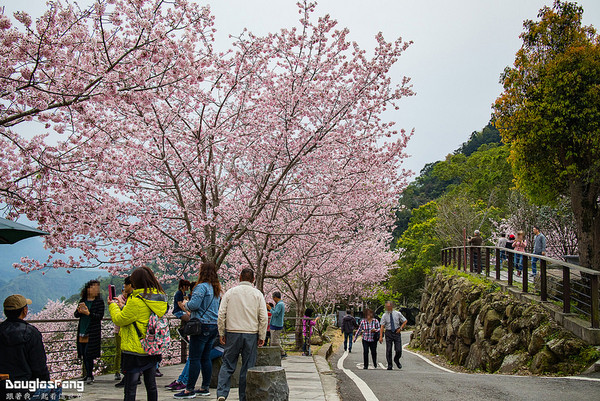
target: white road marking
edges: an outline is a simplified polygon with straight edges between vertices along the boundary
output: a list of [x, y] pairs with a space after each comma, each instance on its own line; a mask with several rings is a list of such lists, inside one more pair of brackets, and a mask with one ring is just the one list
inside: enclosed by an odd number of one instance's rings
[[[595, 378], [575, 376], [566, 376], [562, 377], [550, 376], [535, 376], [513, 375], [507, 375], [507, 377], [526, 378], [556, 379], [563, 379], [583, 381], [600, 382], [600, 378]], [[441, 366], [428, 359], [428, 358], [417, 353], [406, 349], [407, 343], [403, 345], [403, 350], [420, 358], [429, 364], [445, 372], [455, 374], [490, 375], [489, 373], [470, 373], [456, 372]]]
[[368, 385], [354, 373], [350, 370], [345, 368], [342, 364], [348, 355], [348, 351], [345, 351], [338, 361], [337, 365], [338, 369], [344, 372], [357, 386], [361, 392], [366, 401], [379, 401], [378, 399]]
[[420, 358], [427, 363], [445, 372], [450, 373], [459, 373], [443, 367], [437, 364], [425, 357], [419, 354], [406, 349], [406, 346], [409, 344], [407, 343], [403, 345], [403, 349], [404, 351], [416, 356]]

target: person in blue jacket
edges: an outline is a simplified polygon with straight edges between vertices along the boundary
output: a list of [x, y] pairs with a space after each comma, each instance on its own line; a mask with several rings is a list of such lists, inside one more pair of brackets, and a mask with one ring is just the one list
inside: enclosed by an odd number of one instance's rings
[[271, 332], [271, 342], [272, 346], [278, 346], [281, 350], [281, 355], [284, 359], [287, 355], [281, 343], [281, 334], [284, 327], [285, 304], [281, 298], [281, 293], [277, 291], [272, 295], [275, 306], [270, 310], [271, 314], [270, 330]]

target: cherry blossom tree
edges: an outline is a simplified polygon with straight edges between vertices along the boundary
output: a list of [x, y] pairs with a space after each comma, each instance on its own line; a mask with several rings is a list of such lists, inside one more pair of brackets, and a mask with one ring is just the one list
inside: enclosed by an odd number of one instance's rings
[[[45, 238], [46, 245], [59, 253], [75, 247], [83, 252], [80, 258], [47, 260], [45, 264], [74, 268], [98, 264], [115, 274], [152, 261], [164, 270], [167, 280], [190, 271], [198, 262], [209, 260], [223, 266], [232, 252], [262, 241], [264, 250], [288, 249], [288, 240], [302, 238], [297, 247], [319, 240], [330, 241], [331, 235], [318, 235], [329, 225], [329, 234], [343, 222], [351, 221], [350, 227], [385, 225], [389, 220], [385, 211], [402, 188], [406, 174], [399, 169], [408, 136], [383, 120], [381, 113], [412, 93], [407, 77], [396, 86], [388, 73], [409, 44], [400, 40], [387, 43], [380, 33], [372, 56], [347, 39], [347, 29], [336, 30], [336, 22], [329, 15], [314, 20], [314, 4], [300, 3], [300, 26], [261, 37], [246, 33], [235, 39], [231, 51], [212, 55], [209, 40], [212, 21], [206, 10], [180, 1], [161, 11], [163, 2], [140, 1], [141, 12], [134, 12], [137, 6], [118, 1], [112, 14], [104, 14], [103, 7], [114, 4], [99, 2], [88, 15], [103, 15], [92, 25], [98, 36], [78, 36], [79, 40], [97, 46], [80, 50], [83, 74], [66, 77], [78, 88], [87, 88], [86, 72], [96, 59], [117, 60], [111, 54], [148, 38], [149, 45], [138, 51], [137, 47], [125, 56], [130, 62], [106, 72], [107, 78], [84, 92], [62, 112], [51, 112], [61, 134], [53, 147], [43, 135], [27, 141], [5, 127], [2, 135], [11, 146], [3, 155], [7, 188], [0, 192], [14, 215], [25, 213], [52, 234]], [[14, 115], [32, 110], [60, 110], [50, 98], [42, 108], [24, 101], [11, 107]], [[115, 45], [102, 52], [106, 38], [120, 37], [124, 46]], [[42, 267], [42, 262], [24, 260], [22, 270]], [[50, 116], [40, 111], [23, 116], [41, 121]], [[322, 250], [320, 242], [313, 248], [321, 254], [339, 254], [340, 250]], [[24, 52], [21, 58], [33, 64], [31, 52]], [[104, 19], [109, 19], [115, 26], [108, 34]], [[268, 275], [265, 269], [263, 276], [284, 277], [276, 270]], [[15, 97], [16, 85], [5, 95]], [[5, 26], [4, 32], [17, 31]]]
[[[0, 194], [7, 203], [9, 216], [15, 217], [33, 207], [32, 202], [43, 197], [47, 185], [59, 186], [64, 184], [52, 177], [78, 174], [77, 164], [90, 159], [78, 159], [73, 155], [84, 142], [90, 140], [75, 129], [79, 122], [95, 118], [84, 105], [91, 103], [110, 106], [115, 98], [132, 97], [150, 100], [153, 92], [183, 79], [194, 80], [200, 77], [191, 67], [199, 67], [211, 55], [212, 21], [208, 9], [180, 0], [174, 7], [160, 0], [141, 0], [133, 2], [121, 0], [95, 0], [93, 6], [81, 10], [75, 2], [59, 1], [48, 2], [48, 9], [35, 23], [26, 12], [16, 12], [11, 20], [8, 15], [0, 14], [0, 163]], [[20, 134], [25, 124], [38, 133], [32, 138]], [[42, 216], [30, 214], [46, 226], [53, 226]]]

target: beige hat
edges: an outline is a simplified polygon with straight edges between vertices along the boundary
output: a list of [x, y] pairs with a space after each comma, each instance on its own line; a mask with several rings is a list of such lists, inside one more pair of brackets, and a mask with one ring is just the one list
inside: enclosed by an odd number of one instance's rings
[[4, 301], [4, 310], [17, 310], [22, 308], [27, 305], [31, 305], [32, 301], [19, 294], [14, 294], [16, 295], [11, 295], [7, 297]]

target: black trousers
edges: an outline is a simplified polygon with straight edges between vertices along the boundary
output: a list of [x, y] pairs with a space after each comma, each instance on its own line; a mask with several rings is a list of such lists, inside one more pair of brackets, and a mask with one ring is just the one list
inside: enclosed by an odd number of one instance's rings
[[363, 357], [364, 367], [368, 369], [369, 351], [369, 349], [372, 355], [373, 366], [376, 367], [377, 365], [377, 341], [368, 341], [362, 340], [363, 350]]
[[124, 401], [135, 401], [136, 399], [137, 382], [141, 375], [143, 375], [148, 401], [158, 401], [158, 393], [155, 374], [156, 374], [157, 364], [160, 360], [160, 358], [149, 356], [136, 356], [128, 354], [123, 354], [125, 374]]
[[[388, 367], [393, 366], [392, 362], [398, 363], [402, 355], [402, 342], [400, 333], [395, 333], [390, 330], [386, 330], [385, 332], [386, 352], [386, 356]], [[392, 357], [392, 348], [396, 349], [393, 359]]]

